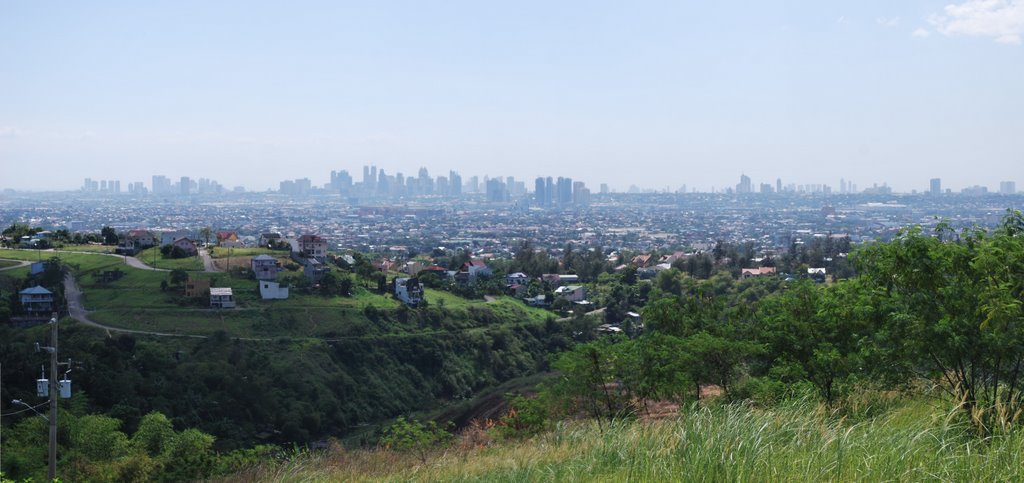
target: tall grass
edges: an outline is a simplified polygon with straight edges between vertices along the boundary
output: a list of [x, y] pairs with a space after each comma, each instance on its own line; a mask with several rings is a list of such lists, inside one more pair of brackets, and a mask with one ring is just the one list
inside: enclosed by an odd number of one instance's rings
[[548, 433], [523, 442], [507, 442], [484, 448], [438, 450], [425, 464], [415, 456], [386, 451], [340, 450], [296, 457], [279, 464], [269, 464], [234, 476], [231, 480], [322, 481], [609, 481], [877, 481], [907, 480], [1016, 481], [1024, 480], [1024, 439], [1020, 431], [983, 439], [972, 436], [970, 425], [959, 420], [959, 415], [918, 399], [902, 402], [880, 414], [860, 418], [807, 401], [799, 401], [766, 410], [737, 405], [685, 408], [677, 418], [655, 422], [621, 421], [604, 427], [603, 432], [592, 422], [564, 422]]

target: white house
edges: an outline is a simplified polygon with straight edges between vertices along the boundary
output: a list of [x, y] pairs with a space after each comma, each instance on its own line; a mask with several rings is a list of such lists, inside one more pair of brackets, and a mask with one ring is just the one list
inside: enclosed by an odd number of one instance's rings
[[394, 282], [395, 284], [395, 296], [404, 303], [411, 305], [418, 305], [423, 299], [423, 288], [419, 283], [417, 278], [396, 278]]
[[567, 286], [562, 286], [555, 290], [554, 295], [570, 302], [580, 302], [586, 300], [586, 289], [584, 286], [574, 285], [565, 285]]
[[522, 272], [518, 272], [507, 275], [506, 280], [507, 285], [527, 285], [529, 281], [529, 276]]
[[176, 240], [183, 238], [187, 238], [191, 236], [191, 232], [189, 230], [179, 229], [180, 230], [162, 232], [160, 235], [160, 245], [162, 246], [169, 245], [173, 244]]
[[228, 287], [210, 287], [210, 304], [211, 308], [234, 308], [236, 305], [233, 296], [232, 288]]
[[288, 299], [289, 293], [289, 287], [280, 287], [280, 283], [264, 280], [259, 282], [260, 295], [263, 300], [284, 299]]

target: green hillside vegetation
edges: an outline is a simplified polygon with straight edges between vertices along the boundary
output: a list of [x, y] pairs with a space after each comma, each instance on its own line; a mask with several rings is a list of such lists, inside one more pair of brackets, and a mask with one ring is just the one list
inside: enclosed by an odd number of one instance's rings
[[159, 269], [166, 270], [180, 269], [190, 271], [201, 271], [204, 269], [202, 260], [198, 255], [179, 258], [173, 258], [162, 254], [159, 247], [151, 247], [143, 250], [135, 255], [139, 260], [150, 266], [154, 266]]
[[600, 426], [594, 420], [571, 420], [558, 423], [553, 429], [526, 439], [505, 439], [477, 431], [467, 432], [456, 440], [427, 451], [425, 459], [415, 451], [382, 448], [374, 450], [335, 448], [241, 471], [228, 481], [470, 481], [491, 482], [560, 481], [1020, 481], [1024, 476], [1024, 438], [1021, 432], [980, 440], [971, 434], [970, 425], [936, 406], [932, 400], [919, 398], [872, 401], [866, 397], [862, 402], [864, 414], [850, 414], [803, 398], [765, 409], [752, 408], [744, 404], [687, 406], [676, 416], [658, 421], [635, 421], [624, 419]]

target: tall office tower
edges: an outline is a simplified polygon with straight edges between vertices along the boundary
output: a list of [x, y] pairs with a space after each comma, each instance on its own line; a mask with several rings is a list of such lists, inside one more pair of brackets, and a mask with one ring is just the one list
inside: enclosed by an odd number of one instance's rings
[[572, 203], [572, 184], [573, 182], [571, 178], [567, 178], [559, 177], [557, 183], [557, 201], [560, 206], [566, 206]]
[[469, 178], [466, 184], [466, 192], [469, 193], [474, 193], [474, 194], [479, 192], [479, 180], [478, 176], [473, 176]]
[[449, 196], [449, 179], [444, 176], [438, 176], [435, 181], [435, 194], [443, 196]]
[[452, 170], [449, 175], [449, 186], [450, 196], [454, 196], [456, 197], [461, 196], [462, 192], [462, 179], [460, 175], [456, 172]]
[[179, 194], [184, 195], [189, 195], [191, 191], [191, 182], [190, 178], [186, 176], [181, 176], [179, 182]]
[[100, 183], [100, 191], [103, 192], [107, 192], [108, 190], [108, 181], [106, 180], [101, 180]]
[[546, 206], [550, 206], [554, 204], [556, 200], [556, 190], [553, 178], [551, 177], [546, 177], [545, 182], [545, 196]]
[[509, 200], [509, 198], [506, 185], [498, 178], [496, 178], [487, 180], [485, 184], [486, 194], [486, 198], [488, 202], [505, 202]]
[[[601, 183], [600, 186], [600, 193], [603, 194], [608, 194], [609, 192], [609, 187], [607, 183]], [[685, 187], [684, 190], [682, 191], [685, 191]]]
[[170, 179], [165, 176], [161, 175], [154, 175], [152, 178], [152, 186], [151, 186], [153, 194], [166, 194], [170, 193], [171, 189], [171, 183]]
[[776, 183], [776, 192], [781, 193], [783, 192], [783, 188], [781, 178], [777, 178]]
[[546, 206], [546, 186], [545, 181], [543, 177], [538, 177], [535, 181], [535, 187], [534, 198], [537, 206]]
[[745, 174], [741, 174], [740, 181], [736, 187], [736, 192], [742, 194], [752, 193], [751, 179], [747, 176]]
[[999, 192], [1002, 194], [1015, 194], [1015, 181], [1001, 181], [1000, 184], [1000, 188]]
[[941, 178], [932, 178], [930, 181], [930, 187], [929, 194], [933, 195], [937, 195], [941, 194]]
[[346, 170], [342, 170], [337, 172], [332, 170], [329, 187], [331, 191], [335, 193], [346, 194], [350, 192], [353, 182], [352, 178]]
[[121, 192], [120, 187], [120, 181], [118, 180], [114, 180], [110, 182], [110, 191], [111, 191], [118, 194]]
[[587, 189], [584, 182], [580, 181], [573, 182], [573, 203], [579, 205], [585, 205], [589, 203], [589, 196], [590, 194], [589, 189]]
[[96, 191], [93, 187], [94, 181], [90, 178], [85, 178], [83, 184], [82, 190], [85, 191]]

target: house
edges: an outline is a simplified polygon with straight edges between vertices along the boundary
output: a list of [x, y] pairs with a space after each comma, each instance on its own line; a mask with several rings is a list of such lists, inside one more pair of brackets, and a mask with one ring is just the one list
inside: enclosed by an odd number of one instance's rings
[[240, 240], [236, 232], [232, 231], [217, 231], [216, 236], [218, 245], [223, 246], [223, 242], [236, 242]]
[[30, 275], [36, 275], [40, 274], [44, 272], [48, 263], [48, 262], [39, 261], [31, 263], [30, 269]]
[[210, 291], [210, 279], [198, 279], [190, 277], [186, 282], [184, 293], [186, 297], [196, 298], [208, 296], [207, 295]]
[[211, 308], [235, 308], [235, 302], [233, 295], [232, 288], [228, 287], [210, 287], [210, 304]]
[[394, 281], [394, 291], [396, 298], [409, 305], [414, 306], [419, 304], [423, 299], [423, 295], [424, 291], [417, 278], [414, 277], [410, 278], [396, 278]]
[[763, 276], [768, 275], [773, 275], [777, 272], [775, 267], [760, 267], [758, 268], [748, 268], [742, 269], [741, 274], [742, 278], [747, 278]]
[[826, 268], [822, 267], [816, 268], [808, 268], [807, 271], [808, 276], [818, 282], [824, 282], [826, 278], [827, 272]]
[[279, 262], [275, 258], [265, 254], [261, 254], [251, 259], [251, 268], [257, 280], [274, 280], [282, 269]]
[[547, 297], [543, 294], [536, 295], [538, 296], [524, 298], [524, 300], [529, 306], [536, 307], [546, 307], [549, 305], [546, 298]]
[[289, 293], [289, 287], [280, 287], [280, 283], [263, 280], [259, 282], [259, 289], [262, 300], [288, 299]]
[[506, 287], [506, 293], [511, 296], [518, 298], [521, 298], [527, 295], [528, 290], [528, 286], [523, 284], [508, 284]]
[[554, 291], [555, 296], [571, 302], [583, 302], [586, 298], [586, 289], [584, 286], [576, 285], [565, 285], [567, 286], [562, 286]]
[[463, 263], [455, 278], [459, 283], [474, 283], [479, 276], [490, 276], [492, 273], [491, 269], [481, 260], [476, 259]]
[[412, 260], [405, 263], [400, 270], [402, 272], [414, 276], [424, 269], [425, 265], [421, 262], [416, 260]]
[[177, 240], [183, 238], [191, 238], [192, 234], [189, 230], [180, 229], [178, 230], [163, 232], [160, 235], [160, 244], [162, 248], [162, 246], [171, 245]]
[[506, 276], [506, 283], [509, 285], [527, 285], [529, 282], [529, 277], [525, 273], [521, 272], [517, 272]]
[[643, 255], [639, 255], [635, 256], [632, 260], [633, 265], [638, 268], [643, 268], [647, 267], [651, 263], [652, 255], [650, 254], [645, 254]]
[[126, 239], [129, 242], [137, 249], [142, 249], [155, 246], [157, 242], [156, 237], [151, 231], [142, 229], [135, 229], [128, 232]]
[[35, 286], [20, 291], [19, 294], [22, 310], [28, 313], [41, 315], [53, 312], [55, 306], [53, 293], [45, 288], [40, 286]]
[[572, 274], [543, 274], [541, 278], [543, 283], [552, 288], [557, 288], [564, 284], [578, 283], [579, 279], [578, 275]]
[[259, 238], [258, 243], [260, 247], [271, 248], [281, 242], [282, 238], [280, 233], [262, 233]]
[[297, 251], [302, 255], [308, 258], [315, 258], [322, 260], [326, 257], [327, 247], [327, 242], [318, 235], [307, 234], [299, 237], [293, 245], [293, 251]]
[[191, 239], [184, 237], [172, 241], [172, 246], [179, 248], [190, 256], [194, 256], [198, 253], [198, 249], [195, 243]]
[[303, 271], [305, 277], [310, 280], [312, 284], [317, 284], [322, 278], [329, 271], [329, 267], [314, 258], [305, 259]]

